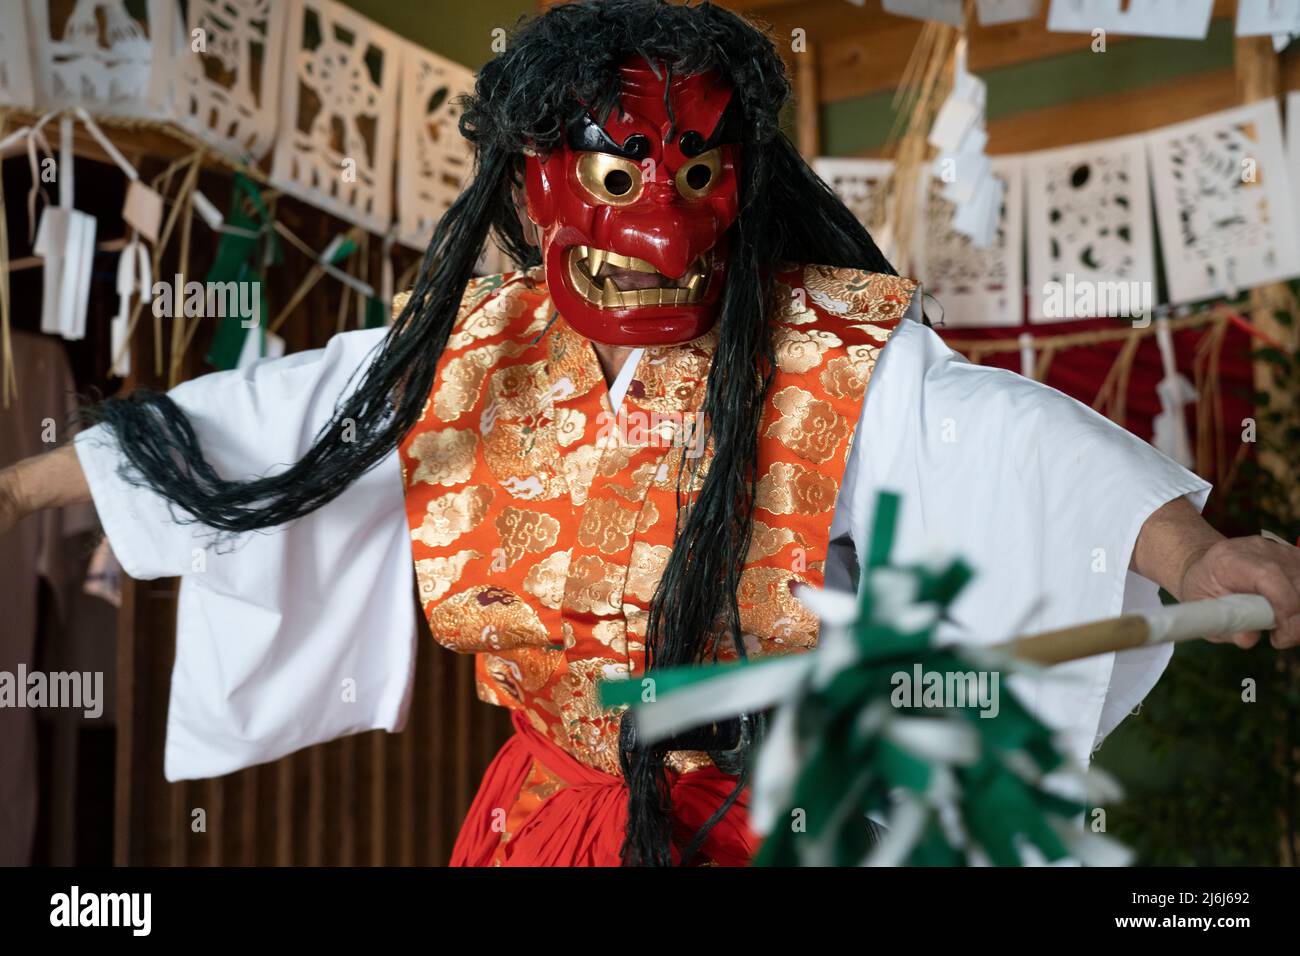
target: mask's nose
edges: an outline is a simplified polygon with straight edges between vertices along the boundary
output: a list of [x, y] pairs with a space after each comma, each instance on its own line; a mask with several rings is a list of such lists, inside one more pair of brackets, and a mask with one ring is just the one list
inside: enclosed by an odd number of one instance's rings
[[650, 200], [657, 206], [669, 206], [678, 200], [679, 196], [674, 183], [670, 180], [666, 181], [652, 181], [647, 186], [647, 194]]
[[[623, 209], [615, 219], [611, 244], [615, 251], [644, 259], [665, 275], [674, 279], [682, 277], [696, 258], [713, 248], [720, 238], [719, 224], [711, 208], [705, 204], [688, 204], [675, 200], [660, 205], [659, 192], [653, 191], [651, 197], [655, 204], [652, 208], [634, 211]], [[669, 183], [667, 187], [676, 198], [675, 188]]]

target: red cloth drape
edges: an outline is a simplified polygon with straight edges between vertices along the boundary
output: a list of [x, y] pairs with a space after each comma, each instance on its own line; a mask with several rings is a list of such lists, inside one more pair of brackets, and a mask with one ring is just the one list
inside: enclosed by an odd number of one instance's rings
[[[520, 712], [513, 715], [515, 731], [488, 767], [456, 842], [451, 859], [452, 866], [485, 866], [497, 862], [510, 866], [619, 866], [626, 814], [627, 791], [622, 779], [581, 764], [533, 728]], [[680, 845], [688, 841], [731, 792], [736, 780], [711, 767], [680, 774], [669, 772], [673, 811]], [[747, 795], [745, 791], [704, 841], [700, 854], [706, 861], [723, 866], [747, 865], [760, 843], [747, 826]], [[543, 801], [509, 839], [498, 858], [503, 833], [492, 825], [517, 799], [535, 760], [563, 781], [563, 786]]]

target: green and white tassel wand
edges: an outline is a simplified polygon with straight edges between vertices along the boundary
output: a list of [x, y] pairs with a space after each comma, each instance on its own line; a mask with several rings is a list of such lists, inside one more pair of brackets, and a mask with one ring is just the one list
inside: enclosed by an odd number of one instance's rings
[[[823, 619], [818, 648], [806, 653], [746, 662], [675, 669], [634, 681], [607, 682], [600, 689], [605, 707], [635, 707], [639, 738], [648, 742], [744, 713], [775, 709], [751, 780], [750, 823], [766, 839], [755, 862], [761, 865], [1010, 865], [1075, 858], [1087, 863], [1116, 865], [1128, 861], [1126, 849], [1079, 826], [1084, 776], [1060, 754], [1051, 732], [1010, 694], [1002, 694], [995, 710], [964, 706], [918, 706], [914, 696], [899, 694], [900, 676], [921, 672], [942, 675], [996, 674], [1156, 643], [1273, 626], [1272, 611], [1261, 597], [1237, 596], [1188, 604], [1012, 641], [997, 648], [941, 647], [932, 644], [936, 626], [971, 574], [960, 560], [942, 566], [890, 567], [888, 562], [899, 503], [896, 496], [881, 494], [860, 598], [805, 588], [798, 596]], [[1085, 781], [1099, 801], [1114, 796], [1114, 787], [1095, 769]], [[886, 824], [885, 837], [875, 842], [865, 816]]]

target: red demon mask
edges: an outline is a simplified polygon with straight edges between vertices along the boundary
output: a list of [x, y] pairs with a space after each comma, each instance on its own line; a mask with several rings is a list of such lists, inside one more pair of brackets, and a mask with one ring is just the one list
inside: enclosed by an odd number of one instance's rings
[[667, 70], [636, 57], [620, 68], [621, 97], [604, 126], [586, 112], [569, 128], [566, 143], [543, 158], [529, 156], [525, 164], [528, 217], [540, 227], [543, 259], [551, 299], [564, 320], [583, 336], [600, 343], [624, 346], [679, 344], [709, 331], [715, 319], [727, 267], [726, 233], [738, 214], [737, 110], [728, 109], [734, 90], [713, 73], [669, 78]]

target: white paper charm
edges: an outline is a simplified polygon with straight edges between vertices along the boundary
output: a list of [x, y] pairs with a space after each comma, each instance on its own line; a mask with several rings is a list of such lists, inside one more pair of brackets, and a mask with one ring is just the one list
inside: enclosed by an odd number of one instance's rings
[[382, 235], [390, 226], [400, 59], [406, 41], [332, 0], [292, 0], [288, 5], [279, 136], [276, 142], [271, 176], [273, 184], [343, 219]]
[[1192, 468], [1194, 460], [1184, 409], [1185, 405], [1195, 401], [1198, 395], [1191, 382], [1177, 370], [1172, 335], [1166, 318], [1158, 318], [1156, 322], [1156, 338], [1162, 359], [1163, 375], [1156, 388], [1162, 410], [1154, 417], [1152, 445], [1185, 468]]
[[1130, 137], [1023, 155], [1026, 188], [1029, 312], [1031, 321], [1056, 321], [1104, 316], [1136, 317], [1145, 314], [1154, 304], [1155, 265], [1146, 152], [1142, 137]]
[[398, 162], [398, 189], [402, 199], [397, 211], [400, 243], [422, 251], [427, 246], [436, 223], [460, 194], [472, 172], [473, 150], [459, 131], [459, 97], [473, 90], [474, 74], [469, 70], [410, 43], [404, 51]]
[[1277, 105], [1270, 99], [1168, 127], [1147, 134], [1161, 248], [1171, 302], [1183, 303], [1236, 293], [1245, 288], [1300, 275], [1296, 219], [1286, 165]]
[[997, 203], [997, 222], [990, 244], [981, 249], [954, 228], [955, 206], [942, 196], [941, 182], [931, 179], [923, 184], [928, 191], [916, 238], [915, 275], [942, 307], [945, 324], [952, 326], [1014, 326], [1022, 323], [1023, 287], [1021, 264], [1021, 247], [1023, 236], [1023, 190], [1019, 157], [1002, 156], [992, 159], [992, 180], [997, 181], [1002, 192], [1001, 202]]
[[274, 333], [266, 331], [260, 324], [257, 328], [250, 329], [244, 338], [242, 349], [236, 367], [242, 370], [264, 358], [279, 358], [285, 354], [286, 346], [285, 340]]
[[956, 45], [953, 89], [938, 112], [927, 139], [940, 153], [933, 163], [933, 173], [943, 184], [941, 191], [944, 198], [957, 207], [951, 220], [953, 229], [971, 240], [978, 247], [986, 246], [991, 242], [998, 223], [1004, 187], [991, 173], [991, 164], [984, 152], [988, 139], [985, 127], [986, 84], [966, 68], [967, 46], [963, 37]]
[[119, 296], [119, 309], [111, 324], [110, 332], [111, 374], [121, 377], [129, 376], [131, 368], [131, 359], [128, 341], [132, 297], [138, 290], [142, 303], [150, 302], [152, 283], [150, 261], [146, 246], [136, 239], [132, 239], [123, 250], [119, 259], [116, 281], [116, 290]]
[[1207, 34], [1214, 0], [1052, 0], [1047, 23], [1049, 31], [1090, 33], [1101, 30], [1118, 34], [1194, 39], [1204, 39]]
[[35, 254], [45, 259], [41, 331], [60, 335], [66, 339], [77, 340], [84, 338], [90, 279], [93, 263], [97, 222], [94, 217], [62, 206], [45, 208], [38, 228], [34, 249]]

